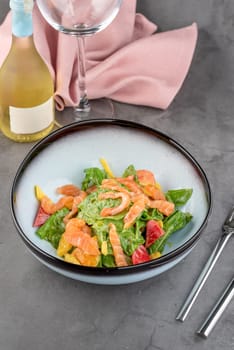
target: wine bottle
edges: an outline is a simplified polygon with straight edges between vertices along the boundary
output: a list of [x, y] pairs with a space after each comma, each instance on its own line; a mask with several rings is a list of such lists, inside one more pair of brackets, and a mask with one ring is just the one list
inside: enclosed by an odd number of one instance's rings
[[40, 139], [47, 135], [54, 127], [54, 101], [53, 97], [54, 89], [53, 79], [46, 64], [36, 49], [33, 37], [33, 19], [32, 21], [33, 0], [10, 0], [10, 7], [12, 10], [12, 41], [10, 50], [0, 70], [0, 128], [3, 134], [14, 141], [21, 142], [32, 142]]

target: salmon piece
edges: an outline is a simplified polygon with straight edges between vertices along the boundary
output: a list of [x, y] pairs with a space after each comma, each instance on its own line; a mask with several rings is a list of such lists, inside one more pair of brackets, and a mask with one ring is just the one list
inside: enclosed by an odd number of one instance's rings
[[60, 194], [68, 196], [74, 196], [74, 197], [79, 195], [81, 191], [80, 188], [72, 184], [68, 184], [57, 188], [56, 191], [59, 195]]
[[117, 179], [111, 178], [113, 179], [103, 179], [102, 182], [101, 186], [104, 185], [116, 185], [119, 183], [115, 180]]
[[116, 264], [119, 267], [124, 266], [128, 266], [126, 258], [122, 248], [120, 240], [114, 224], [110, 223], [109, 226], [109, 237], [110, 241], [113, 251]]
[[166, 199], [164, 194], [162, 190], [158, 188], [157, 188], [155, 184], [148, 184], [144, 186], [143, 187], [143, 192], [148, 196], [153, 199], [157, 199], [164, 200]]
[[41, 202], [41, 206], [44, 211], [49, 214], [52, 214], [61, 209], [65, 207], [69, 209], [70, 211], [72, 208], [74, 196], [66, 196], [62, 197], [55, 203], [48, 197], [46, 195], [42, 197]]
[[129, 195], [129, 191], [123, 187], [119, 185], [119, 183], [114, 179], [104, 179], [102, 182], [101, 188], [110, 190], [124, 193]]
[[139, 185], [135, 182], [134, 177], [135, 176], [129, 176], [125, 178], [116, 178], [117, 181], [125, 186], [134, 194], [138, 194], [142, 193], [142, 191]]
[[80, 248], [85, 254], [97, 256], [98, 255], [100, 255], [100, 253], [98, 245], [96, 238], [92, 237], [91, 236], [91, 231], [90, 227], [86, 224], [84, 220], [76, 218], [72, 218], [74, 219], [69, 220], [66, 226], [65, 233], [64, 231], [63, 235], [65, 239], [68, 243], [72, 244], [72, 246]]
[[149, 202], [149, 207], [151, 208], [155, 208], [159, 210], [163, 215], [167, 216], [171, 215], [174, 211], [175, 210], [175, 206], [174, 203], [170, 202], [166, 200], [152, 200], [150, 201]]
[[160, 189], [158, 184], [156, 182], [154, 175], [151, 171], [147, 170], [137, 170], [137, 174], [139, 182], [142, 187], [144, 193], [151, 198], [156, 200], [164, 200], [166, 199], [164, 194], [162, 190]]
[[116, 199], [121, 198], [122, 200], [120, 204], [121, 205], [115, 206], [117, 207], [103, 208], [100, 214], [102, 217], [113, 216], [118, 214], [125, 210], [125, 209], [129, 207], [130, 203], [130, 196], [127, 194], [120, 192], [105, 192], [99, 194], [98, 199], [109, 199], [107, 198]]
[[70, 212], [64, 217], [64, 223], [67, 224], [68, 220], [69, 220], [73, 217], [78, 213], [78, 205], [86, 198], [87, 194], [86, 192], [82, 191], [80, 191], [79, 195], [75, 196], [73, 202], [72, 208]]
[[133, 204], [124, 218], [124, 228], [127, 229], [131, 227], [134, 223], [137, 218], [142, 212], [145, 209], [146, 205], [146, 200], [144, 196], [145, 195], [141, 195], [137, 197], [135, 197], [134, 202]]
[[86, 223], [83, 219], [75, 218], [71, 218], [66, 225], [66, 227], [65, 231], [68, 232], [72, 233], [75, 232], [80, 231], [84, 233], [87, 233], [90, 237], [91, 235], [91, 229]]
[[72, 253], [72, 254], [78, 261], [81, 265], [85, 266], [96, 267], [99, 261], [99, 255], [91, 255], [86, 253], [81, 249], [77, 247], [77, 249], [76, 247]]
[[100, 255], [99, 249], [98, 246], [96, 239], [95, 239], [87, 234], [82, 232], [83, 231], [72, 232], [74, 233], [66, 232], [65, 230], [64, 236], [65, 240], [69, 243], [73, 245], [72, 246], [80, 248], [85, 254], [97, 256]]
[[86, 190], [87, 195], [88, 194], [95, 192], [97, 190], [97, 186], [95, 185], [91, 186]]
[[98, 256], [100, 255], [100, 253], [97, 240], [93, 237], [91, 237], [91, 231], [90, 227], [86, 224], [84, 220], [76, 218], [72, 218], [74, 219], [69, 220], [66, 226], [66, 230], [63, 234], [65, 240], [73, 246], [79, 248], [84, 254]]
[[139, 183], [144, 186], [144, 185], [153, 184], [153, 185], [157, 183], [156, 182], [154, 175], [151, 171], [142, 169], [143, 170], [138, 170], [136, 171]]
[[[69, 257], [69, 262], [74, 262], [74, 257], [80, 265], [90, 266], [95, 266], [98, 264], [100, 253], [98, 246], [97, 240], [95, 237], [91, 237], [91, 230], [84, 220], [76, 218], [71, 218], [68, 222], [66, 226], [66, 230], [63, 234], [63, 239], [73, 246], [76, 247], [73, 251]], [[66, 253], [65, 256], [66, 258]]]

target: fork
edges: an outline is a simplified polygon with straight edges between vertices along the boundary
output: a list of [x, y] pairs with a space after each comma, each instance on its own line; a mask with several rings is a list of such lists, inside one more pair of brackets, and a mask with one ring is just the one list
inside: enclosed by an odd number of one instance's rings
[[234, 205], [232, 209], [226, 219], [223, 225], [223, 232], [221, 236], [217, 242], [215, 247], [213, 251], [207, 261], [199, 276], [187, 297], [180, 310], [176, 317], [176, 320], [184, 322], [196, 299], [207, 279], [219, 257], [225, 246], [230, 238], [234, 233]]
[[210, 333], [213, 329], [219, 319], [231, 300], [234, 295], [234, 276], [229, 283], [216, 303], [200, 328], [198, 329], [197, 334], [204, 338], [208, 338], [208, 337]]

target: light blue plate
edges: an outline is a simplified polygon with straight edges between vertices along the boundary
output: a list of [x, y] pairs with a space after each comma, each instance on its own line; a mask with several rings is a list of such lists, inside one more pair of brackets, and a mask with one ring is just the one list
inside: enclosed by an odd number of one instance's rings
[[[183, 259], [193, 248], [207, 222], [211, 206], [211, 192], [207, 178], [201, 167], [188, 151], [175, 141], [160, 132], [139, 124], [118, 120], [92, 120], [73, 124], [56, 131], [38, 143], [29, 153], [23, 161], [18, 170], [13, 183], [11, 197], [12, 215], [19, 234], [34, 256], [48, 267], [62, 274], [75, 279], [92, 283], [107, 284], [118, 284], [135, 282], [155, 276], [169, 269]], [[83, 267], [69, 264], [58, 258], [52, 246], [35, 235], [35, 229], [32, 225], [38, 205], [34, 192], [34, 186], [39, 185], [48, 196], [56, 200], [55, 188], [64, 184], [71, 183], [80, 186], [83, 176], [83, 169], [91, 167], [100, 167], [99, 158], [105, 158], [116, 176], [120, 176], [125, 168], [132, 163], [136, 169], [149, 169], [154, 173], [163, 190], [183, 188], [193, 188], [193, 195], [189, 201], [181, 210], [190, 212], [193, 216], [192, 220], [184, 229], [177, 232], [172, 235], [165, 249], [162, 257], [151, 262], [128, 267], [111, 269]]]

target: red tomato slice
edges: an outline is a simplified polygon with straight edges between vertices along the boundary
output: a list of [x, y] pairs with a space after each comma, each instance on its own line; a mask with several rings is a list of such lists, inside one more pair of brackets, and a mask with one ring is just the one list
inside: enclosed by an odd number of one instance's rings
[[38, 227], [44, 224], [45, 222], [50, 216], [49, 214], [45, 212], [41, 206], [39, 206], [35, 219], [33, 225], [33, 227]]
[[156, 220], [150, 220], [147, 222], [146, 229], [146, 240], [145, 247], [147, 248], [151, 245], [159, 238], [165, 233], [161, 226], [160, 225]]
[[140, 245], [134, 252], [132, 255], [132, 260], [133, 264], [137, 264], [149, 261], [150, 259], [150, 257], [146, 249], [143, 245]]

